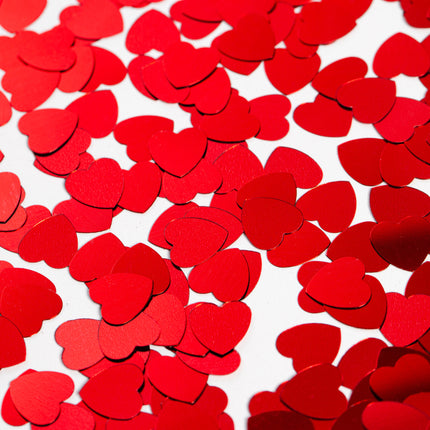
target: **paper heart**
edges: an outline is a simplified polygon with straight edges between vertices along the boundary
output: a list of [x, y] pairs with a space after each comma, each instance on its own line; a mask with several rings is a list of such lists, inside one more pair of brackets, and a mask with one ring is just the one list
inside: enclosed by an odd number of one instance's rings
[[4, 346], [0, 353], [0, 368], [11, 367], [26, 360], [26, 348], [23, 336], [16, 326], [4, 316], [0, 316], [0, 335]]
[[293, 116], [297, 124], [309, 132], [322, 136], [333, 137], [342, 137], [347, 135], [350, 129], [352, 120], [352, 112], [341, 107], [334, 101], [321, 95], [317, 95], [314, 102], [300, 105], [295, 109]]
[[424, 218], [412, 216], [405, 218], [397, 223], [386, 221], [377, 224], [372, 230], [370, 234], [370, 238], [373, 246], [380, 256], [389, 263], [406, 270], [412, 271], [417, 269], [423, 262], [430, 251], [430, 223]]
[[195, 356], [177, 352], [177, 357], [189, 367], [201, 373], [212, 375], [225, 375], [230, 374], [237, 370], [241, 362], [240, 355], [234, 350], [221, 357], [216, 354], [209, 352], [203, 357]]
[[395, 102], [396, 98], [396, 86], [394, 81], [378, 78], [365, 78], [354, 80], [346, 83], [339, 88], [336, 95], [338, 101], [343, 107], [352, 108], [354, 118], [360, 122], [369, 123], [375, 123], [383, 119], [389, 113]]
[[242, 221], [245, 233], [249, 240], [255, 247], [266, 250], [275, 248], [281, 243], [285, 234], [293, 233], [299, 229], [303, 222], [303, 215], [296, 207], [284, 201], [264, 197], [262, 198], [255, 198], [246, 200], [243, 205], [242, 212]]
[[356, 258], [344, 257], [333, 262], [319, 270], [317, 274], [313, 276], [306, 288], [306, 293], [312, 298], [317, 301], [328, 306], [340, 308], [359, 308], [367, 304], [371, 297], [371, 293], [369, 285], [363, 279], [365, 272], [365, 268], [362, 262]]
[[126, 324], [118, 326], [107, 324], [103, 319], [100, 323], [98, 334], [100, 347], [104, 355], [112, 360], [123, 360], [131, 355], [137, 347], [146, 347], [155, 342], [160, 335], [160, 327], [152, 318], [142, 313]]
[[249, 270], [247, 262], [243, 254], [236, 248], [221, 251], [205, 262], [193, 268], [189, 275], [188, 280], [190, 288], [194, 291], [201, 294], [212, 292], [217, 299], [224, 302], [239, 300], [243, 298], [249, 285]]
[[272, 264], [278, 267], [289, 267], [301, 264], [320, 255], [330, 244], [330, 241], [326, 235], [319, 228], [308, 222], [304, 221], [300, 229], [293, 233], [284, 236], [283, 240], [279, 246], [267, 252], [267, 258]]
[[146, 369], [148, 378], [154, 387], [164, 394], [173, 399], [189, 403], [193, 403], [200, 395], [206, 387], [208, 376], [194, 370], [187, 366], [177, 357], [166, 357], [158, 355], [150, 356]]
[[373, 69], [376, 75], [385, 78], [391, 78], [402, 73], [408, 76], [422, 76], [426, 74], [430, 67], [430, 59], [428, 53], [422, 45], [410, 36], [402, 33], [397, 33], [385, 41], [379, 48], [375, 55], [373, 63]]
[[234, 29], [227, 32], [223, 33], [219, 39], [217, 47], [224, 54], [235, 59], [246, 61], [259, 61], [271, 59], [273, 57], [275, 48], [275, 40], [272, 28], [267, 20], [263, 15], [255, 14], [250, 14], [242, 17], [238, 22]]
[[70, 377], [62, 373], [46, 371], [34, 372], [21, 375], [10, 383], [10, 392], [13, 403], [20, 414], [33, 424], [38, 425], [47, 425], [53, 423], [59, 416], [61, 403], [72, 395], [74, 390], [74, 383]]
[[118, 325], [126, 324], [140, 313], [147, 304], [151, 296], [152, 290], [152, 280], [144, 276], [131, 273], [115, 273], [97, 279], [92, 282], [89, 287], [90, 298], [97, 303], [101, 304], [101, 313], [104, 320], [109, 324]]
[[420, 294], [411, 296], [407, 298], [398, 293], [387, 293], [387, 312], [385, 320], [381, 328], [381, 332], [394, 346], [406, 346], [412, 344], [425, 334], [430, 327], [429, 308], [430, 310], [430, 297], [425, 295]]
[[212, 73], [215, 69], [219, 60], [219, 56], [216, 50], [212, 48], [202, 48], [196, 49], [190, 44], [183, 42], [179, 42], [169, 46], [163, 58], [164, 70], [168, 79], [175, 87], [180, 88], [193, 85], [201, 81]]
[[329, 364], [319, 364], [303, 370], [296, 375], [284, 385], [280, 393], [281, 399], [286, 405], [295, 411], [306, 416], [319, 419], [332, 419], [341, 415], [345, 410], [347, 406], [347, 401], [345, 397], [338, 389], [341, 384], [341, 374], [337, 368]]
[[4, 0], [1, 5], [0, 12], [0, 25], [11, 33], [16, 33], [20, 30], [22, 30], [38, 18], [45, 8], [48, 0], [25, 0], [22, 3], [18, 4], [12, 0]]
[[64, 349], [62, 355], [62, 361], [65, 366], [73, 370], [81, 370], [91, 366], [102, 360], [104, 356], [99, 346], [98, 337], [98, 333], [100, 322], [94, 319], [76, 319], [64, 323], [59, 326], [55, 333], [55, 340]]
[[366, 62], [357, 57], [346, 57], [348, 58], [343, 58], [330, 64], [318, 72], [318, 73], [312, 81], [312, 87], [317, 90], [321, 94], [332, 99], [336, 99], [337, 92], [340, 87], [347, 82], [364, 78], [368, 70]]
[[18, 206], [20, 202], [21, 196], [21, 186], [19, 178], [14, 173], [8, 172], [0, 172], [0, 194], [1, 198], [0, 211], [0, 222], [5, 223], [14, 213]]
[[99, 414], [110, 418], [126, 420], [132, 418], [138, 414], [142, 406], [142, 399], [138, 391], [141, 387], [143, 383], [143, 374], [141, 369], [135, 365], [131, 364], [117, 364], [101, 372], [90, 378], [88, 382], [84, 385], [79, 394], [86, 405]]
[[170, 45], [180, 42], [180, 35], [177, 28], [171, 20], [161, 13], [155, 10], [150, 10], [137, 19], [128, 32], [126, 40], [126, 48], [131, 52], [137, 54], [142, 55], [153, 49], [164, 52], [168, 49]]
[[382, 137], [387, 140], [394, 143], [400, 143], [405, 141], [412, 137], [415, 127], [420, 126], [426, 123], [430, 120], [430, 107], [424, 103], [409, 98], [397, 97], [393, 107], [389, 113], [379, 122], [373, 125], [375, 128]]
[[114, 3], [104, 0], [86, 0], [81, 2], [81, 6], [75, 6], [69, 7], [63, 10], [60, 16], [61, 23], [79, 38], [96, 40], [102, 38], [111, 36], [121, 32], [123, 29], [123, 21], [119, 9]]
[[[321, 60], [317, 54], [305, 59], [298, 58], [292, 55], [285, 49], [278, 49], [275, 50], [275, 55], [272, 60], [265, 61], [264, 65], [267, 76], [272, 85], [281, 92], [286, 95], [293, 93], [307, 85], [316, 75], [320, 66]], [[288, 69], [288, 73], [284, 72]]]
[[148, 146], [151, 154], [154, 160], [162, 169], [175, 176], [182, 177], [191, 171], [199, 162], [203, 157], [206, 150], [207, 140], [203, 133], [193, 128], [183, 130], [177, 134], [167, 131], [161, 131], [152, 135], [148, 142]]
[[249, 327], [251, 320], [251, 312], [247, 305], [242, 302], [228, 302], [221, 307], [208, 303], [204, 303], [194, 308], [190, 314], [189, 319], [192, 329], [198, 340], [211, 351], [222, 356], [235, 348], [245, 335]]
[[293, 359], [293, 368], [298, 372], [312, 365], [323, 363], [331, 363], [335, 358], [339, 350], [341, 338], [340, 330], [336, 327], [325, 324], [306, 324], [298, 325], [283, 332], [278, 337], [276, 343], [277, 350], [284, 356], [289, 357]]
[[109, 158], [102, 158], [93, 162], [88, 170], [78, 170], [69, 175], [65, 183], [66, 188], [72, 197], [84, 204], [100, 208], [111, 208], [115, 207], [119, 200], [123, 191], [124, 183], [123, 173], [117, 162]]
[[[18, 252], [21, 258], [29, 262], [35, 262], [43, 260], [51, 267], [56, 268], [60, 268], [67, 267], [77, 249], [77, 239], [76, 232], [69, 220], [63, 215], [57, 215], [45, 219], [32, 227], [22, 238], [18, 248]], [[63, 245], [59, 248], [58, 241], [60, 237]]]

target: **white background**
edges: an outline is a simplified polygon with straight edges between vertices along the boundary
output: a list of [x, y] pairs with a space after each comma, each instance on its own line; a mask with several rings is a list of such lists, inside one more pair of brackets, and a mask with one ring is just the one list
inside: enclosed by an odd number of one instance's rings
[[[349, 347], [367, 337], [382, 337], [378, 330], [362, 330], [348, 328], [325, 314], [312, 315], [301, 310], [296, 301], [301, 287], [296, 280], [297, 268], [277, 268], [269, 264], [263, 252], [263, 269], [259, 284], [245, 302], [251, 307], [253, 315], [251, 326], [247, 335], [237, 348], [242, 358], [242, 365], [233, 375], [209, 377], [209, 384], [221, 387], [228, 394], [229, 402], [226, 412], [231, 415], [238, 430], [245, 430], [249, 399], [257, 392], [274, 389], [294, 374], [290, 361], [276, 352], [275, 342], [278, 335], [289, 327], [308, 322], [322, 322], [339, 326], [342, 331], [342, 347], [336, 362]], [[86, 286], [72, 279], [67, 269], [55, 270], [42, 263], [30, 264], [23, 261], [16, 255], [0, 248], [0, 258], [9, 261], [16, 267], [24, 267], [38, 271], [53, 281], [64, 303], [63, 310], [59, 316], [45, 323], [39, 333], [26, 340], [27, 362], [0, 371], [0, 398], [1, 400], [10, 382], [28, 368], [39, 370], [55, 370], [69, 374], [75, 382], [77, 394], [87, 378], [62, 366], [61, 357], [62, 349], [55, 343], [54, 332], [63, 321], [80, 318], [100, 318], [99, 307], [89, 299]], [[326, 138], [313, 135], [301, 129], [292, 121], [292, 111], [301, 103], [313, 101], [316, 92], [310, 86], [290, 96], [293, 108], [289, 115], [290, 131], [284, 139], [276, 142], [269, 142], [253, 139], [248, 142], [251, 149], [264, 164], [271, 152], [278, 146], [287, 146], [302, 150], [314, 158], [324, 170], [323, 182], [338, 180], [350, 180], [357, 194], [357, 213], [353, 223], [372, 219], [368, 203], [369, 189], [353, 181], [343, 170], [337, 158], [337, 145], [351, 139], [362, 137], [378, 137], [371, 125], [364, 125], [354, 121], [349, 135], [344, 138]], [[333, 44], [319, 49], [323, 67], [338, 59], [349, 56], [359, 56], [367, 62], [372, 76], [371, 65], [374, 54], [383, 41], [397, 32], [404, 32], [421, 41], [429, 34], [429, 30], [412, 28], [406, 24], [399, 4], [375, 0], [369, 10], [359, 19], [356, 27], [350, 34]], [[12, 171], [19, 175], [26, 194], [24, 205], [42, 204], [52, 210], [58, 202], [68, 199], [63, 180], [43, 174], [33, 166], [34, 156], [28, 148], [25, 136], [18, 133], [17, 122], [22, 114], [15, 111], [11, 121], [0, 129], [0, 149], [6, 155], [0, 166], [0, 171]], [[174, 119], [176, 132], [190, 126], [189, 117], [178, 106], [150, 100], [136, 91], [128, 78], [112, 89], [119, 103], [119, 122], [132, 116], [155, 114]], [[156, 219], [170, 204], [161, 198], [144, 215], [124, 211], [115, 218], [111, 229], [128, 247], [139, 241], [146, 244], [150, 228]], [[166, 0], [142, 9], [122, 8], [125, 30], [122, 34], [94, 43], [115, 53], [127, 65], [134, 56], [125, 49], [125, 36], [136, 19], [152, 7], [167, 14], [174, 1]], [[228, 71], [234, 88], [249, 100], [259, 96], [278, 93], [265, 76], [263, 64], [251, 76], [245, 77]], [[117, 160], [123, 168], [130, 168], [134, 163], [126, 157], [125, 148], [110, 137], [94, 140], [89, 151], [95, 158], [111, 157]], [[67, 6], [77, 4], [70, 0], [48, 0], [48, 5], [42, 16], [29, 29], [40, 32], [57, 26], [59, 13]], [[386, 291], [403, 292], [410, 273], [392, 267], [375, 275], [382, 283]], [[398, 96], [422, 99], [426, 90], [417, 79], [402, 77], [396, 79]], [[42, 107], [65, 108], [77, 95], [64, 94], [57, 90]], [[192, 43], [196, 46], [209, 46], [211, 39], [230, 28], [223, 23], [210, 37]], [[254, 249], [243, 236], [234, 246], [243, 249]], [[429, 193], [430, 186], [416, 179], [411, 185]], [[95, 236], [95, 234], [79, 234], [80, 246]], [[214, 300], [211, 295], [199, 296], [192, 294], [191, 301]], [[202, 196], [194, 200], [201, 204], [209, 204], [210, 196]], [[0, 418], [0, 429], [14, 428], [7, 425]], [[81, 399], [75, 393], [69, 401], [76, 403]], [[166, 251], [157, 249], [165, 257], [169, 256]]]

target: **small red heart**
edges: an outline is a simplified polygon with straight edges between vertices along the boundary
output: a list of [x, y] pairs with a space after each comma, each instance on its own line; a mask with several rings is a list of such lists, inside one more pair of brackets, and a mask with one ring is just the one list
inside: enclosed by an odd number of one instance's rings
[[309, 191], [300, 198], [297, 202], [297, 208], [303, 213], [303, 217], [307, 220], [317, 220], [320, 227], [329, 232], [339, 232], [345, 230], [351, 223], [355, 215], [356, 207], [356, 198], [354, 190], [349, 182], [345, 181], [337, 181], [321, 185]]
[[[78, 243], [75, 229], [67, 218], [63, 215], [57, 215], [45, 219], [32, 227], [23, 237], [19, 245], [18, 250], [20, 257], [29, 262], [35, 262], [43, 260], [51, 267], [56, 268], [60, 268], [67, 267], [72, 258], [76, 252]], [[58, 247], [58, 241], [60, 237], [62, 241], [62, 246]]]
[[78, 170], [73, 172], [66, 180], [65, 185], [67, 190], [71, 196], [82, 203], [99, 208], [114, 208], [120, 199], [123, 191], [124, 183], [123, 173], [117, 162], [109, 158], [102, 158], [93, 162], [88, 170]]
[[304, 324], [293, 327], [281, 333], [278, 337], [276, 343], [277, 350], [284, 356], [292, 358], [294, 369], [298, 372], [312, 365], [323, 363], [332, 363], [336, 356], [340, 348], [341, 336], [340, 329], [336, 327], [325, 324], [315, 324]]
[[180, 33], [172, 21], [163, 14], [155, 10], [150, 10], [137, 19], [128, 32], [126, 40], [126, 47], [130, 52], [141, 55], [145, 54], [152, 49], [155, 49], [161, 52], [165, 52], [169, 47], [171, 45], [180, 42]]
[[62, 355], [62, 361], [65, 366], [73, 370], [79, 370], [87, 368], [95, 364], [104, 358], [104, 356], [99, 346], [98, 337], [98, 333], [100, 321], [92, 319], [76, 319], [64, 323], [59, 326], [55, 333], [55, 340], [64, 349]]
[[61, 403], [72, 395], [74, 390], [74, 383], [70, 377], [62, 373], [46, 371], [38, 372], [34, 372], [21, 375], [10, 383], [10, 392], [13, 403], [20, 414], [33, 424], [38, 425], [47, 425], [52, 423], [59, 417]]
[[48, 0], [24, 0], [22, 3], [18, 4], [13, 0], [3, 0], [0, 9], [0, 25], [11, 33], [16, 33], [29, 25], [39, 17], [45, 8]]
[[175, 176], [182, 177], [191, 171], [199, 162], [203, 157], [206, 150], [207, 140], [203, 133], [193, 128], [183, 130], [177, 134], [167, 131], [161, 131], [152, 135], [148, 142], [148, 146], [151, 154], [154, 160], [162, 169]]
[[[25, 361], [26, 357], [26, 348], [23, 336], [18, 328], [4, 316], [0, 316], [0, 335], [3, 347], [0, 353], [0, 368], [10, 367]], [[3, 407], [2, 409], [2, 416], [3, 414]]]
[[201, 81], [210, 75], [215, 69], [219, 61], [219, 56], [216, 50], [212, 48], [202, 48], [196, 49], [191, 44], [184, 42], [179, 42], [169, 46], [163, 58], [163, 62], [164, 70], [169, 81], [177, 88], [187, 87], [195, 84]]
[[430, 67], [430, 58], [424, 46], [408, 35], [401, 33], [397, 33], [385, 41], [376, 52], [373, 63], [373, 69], [376, 75], [385, 78], [392, 78], [402, 73], [408, 76], [422, 76], [426, 74]]
[[219, 39], [217, 47], [223, 54], [238, 60], [247, 61], [259, 61], [271, 59], [273, 57], [275, 48], [275, 38], [271, 27], [268, 21], [263, 15], [255, 14], [249, 14], [242, 17], [238, 22], [234, 29], [223, 33]]
[[381, 328], [381, 333], [395, 346], [406, 346], [415, 342], [426, 333], [430, 326], [430, 296], [420, 294], [411, 296], [407, 298], [398, 293], [387, 293], [387, 313], [384, 323]]
[[293, 93], [307, 85], [316, 75], [320, 66], [321, 61], [317, 53], [309, 58], [301, 59], [292, 55], [285, 49], [281, 49], [277, 48], [273, 59], [265, 61], [264, 65], [267, 76], [272, 85], [281, 92], [286, 95]]
[[321, 95], [317, 95], [314, 102], [300, 105], [295, 109], [293, 116], [297, 124], [309, 132], [322, 136], [333, 137], [342, 137], [347, 135], [350, 129], [352, 121], [352, 111], [343, 108], [335, 101]]
[[158, 390], [169, 397], [183, 402], [192, 403], [198, 398], [206, 387], [208, 376], [194, 370], [187, 366], [177, 357], [170, 357], [158, 355], [151, 355], [148, 361], [146, 369], [147, 375], [152, 385]]
[[[1, 415], [4, 421], [8, 424], [14, 426], [21, 426], [26, 424], [29, 422], [25, 418], [20, 415], [13, 403], [10, 393], [10, 389], [8, 389], [5, 394], [3, 400], [1, 410]], [[24, 374], [34, 372], [32, 369], [25, 371]]]
[[40, 430], [44, 429], [49, 430], [63, 430], [72, 425], [78, 427], [82, 430], [93, 430], [95, 425], [95, 419], [92, 412], [79, 406], [66, 403], [62, 403], [60, 406], [60, 414], [55, 422], [47, 426], [43, 426], [31, 425], [36, 430]]
[[97, 303], [101, 304], [101, 313], [103, 318], [108, 324], [119, 325], [125, 324], [137, 316], [147, 304], [152, 294], [152, 280], [144, 276], [131, 273], [115, 273], [94, 280], [89, 286], [90, 298]]
[[208, 303], [203, 303], [195, 307], [190, 314], [189, 322], [195, 335], [199, 341], [211, 351], [219, 355], [223, 355], [234, 349], [236, 345], [240, 342], [245, 335], [249, 327], [251, 320], [251, 312], [248, 306], [242, 302], [228, 302], [221, 307]]
[[266, 250], [275, 248], [281, 243], [285, 234], [292, 233], [300, 229], [303, 222], [303, 215], [296, 207], [284, 201], [270, 198], [253, 198], [245, 201], [242, 210], [242, 222], [245, 233], [249, 240], [255, 247]]
[[0, 172], [0, 194], [1, 198], [0, 209], [0, 222], [4, 223], [10, 219], [13, 215], [17, 208], [20, 202], [22, 193], [20, 181], [18, 177], [14, 173], [8, 172]]
[[273, 10], [270, 11], [269, 16], [270, 23], [275, 39], [275, 45], [282, 41], [286, 39], [291, 32], [294, 26], [296, 19], [296, 15], [293, 6], [289, 4], [285, 3], [281, 3], [277, 2]]
[[0, 232], [3, 231], [8, 232], [15, 231], [23, 227], [27, 219], [27, 215], [26, 211], [22, 206], [18, 206], [14, 213], [12, 215], [7, 221], [7, 222], [0, 224]]
[[142, 399], [138, 391], [143, 384], [143, 374], [141, 369], [135, 365], [131, 364], [117, 364], [93, 376], [89, 380], [80, 391], [80, 395], [85, 404], [97, 413], [106, 417], [125, 420], [130, 419], [138, 414], [142, 406]]
[[422, 264], [430, 250], [430, 223], [424, 218], [412, 216], [405, 218], [397, 223], [386, 221], [377, 224], [372, 230], [370, 234], [370, 238], [373, 246], [380, 256], [389, 263], [405, 270], [414, 271]]
[[365, 78], [354, 80], [346, 83], [339, 88], [336, 95], [337, 100], [343, 107], [352, 108], [354, 118], [359, 121], [365, 123], [375, 123], [383, 119], [391, 111], [396, 99], [396, 86], [394, 81], [380, 78]]
[[365, 273], [365, 268], [362, 262], [355, 258], [346, 257], [336, 260], [320, 269], [317, 274], [313, 276], [306, 288], [306, 293], [315, 300], [325, 305], [340, 308], [360, 308], [367, 304], [371, 297], [371, 291], [369, 285], [363, 280]]
[[323, 419], [327, 420], [336, 418], [342, 414], [347, 408], [347, 401], [345, 397], [338, 389], [341, 384], [341, 374], [337, 368], [329, 364], [319, 364], [303, 370], [296, 375], [284, 385], [280, 394], [282, 401], [289, 407], [299, 413], [312, 418]]

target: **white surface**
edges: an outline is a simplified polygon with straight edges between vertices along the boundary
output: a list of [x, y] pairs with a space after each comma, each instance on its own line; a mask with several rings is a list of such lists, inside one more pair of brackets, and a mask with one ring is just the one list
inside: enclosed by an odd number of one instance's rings
[[[326, 314], [311, 315], [301, 310], [297, 303], [297, 294], [301, 290], [296, 278], [297, 268], [277, 268], [269, 264], [263, 252], [263, 270], [259, 284], [251, 295], [244, 301], [252, 308], [253, 318], [249, 332], [237, 348], [242, 358], [241, 367], [233, 375], [209, 378], [209, 384], [223, 388], [230, 398], [226, 412], [232, 416], [238, 430], [246, 429], [247, 406], [251, 397], [259, 391], [272, 390], [294, 374], [290, 361], [276, 352], [275, 343], [277, 336], [289, 327], [306, 322], [323, 322], [338, 326], [342, 329], [342, 347], [336, 362], [351, 345], [367, 337], [381, 337], [379, 331], [352, 329], [337, 322]], [[62, 349], [55, 343], [54, 334], [57, 327], [64, 321], [83, 317], [100, 318], [99, 307], [89, 299], [86, 286], [73, 280], [66, 269], [54, 270], [44, 263], [30, 264], [23, 261], [16, 255], [0, 248], [0, 258], [9, 261], [16, 267], [24, 267], [38, 271], [53, 280], [65, 306], [58, 317], [45, 323], [39, 333], [26, 340], [27, 358], [25, 363], [0, 371], [0, 399], [2, 399], [10, 381], [29, 368], [40, 370], [55, 370], [69, 374], [75, 382], [77, 394], [86, 379], [77, 372], [71, 371], [63, 366], [60, 358]], [[294, 108], [286, 118], [290, 119], [290, 133], [279, 142], [269, 142], [253, 139], [249, 141], [250, 147], [263, 163], [277, 146], [289, 146], [302, 150], [314, 158], [324, 170], [323, 182], [338, 180], [350, 180], [357, 194], [358, 208], [354, 223], [372, 219], [368, 203], [369, 189], [353, 181], [343, 170], [337, 158], [337, 144], [359, 137], [378, 137], [372, 126], [354, 122], [348, 137], [335, 139], [321, 137], [308, 133], [297, 126], [292, 119], [292, 112], [300, 103], [313, 101], [316, 92], [310, 86], [289, 97]], [[422, 41], [430, 32], [409, 27], [404, 20], [399, 4], [375, 0], [350, 34], [330, 46], [321, 47], [318, 52], [322, 60], [322, 67], [338, 59], [348, 56], [359, 56], [369, 64], [370, 73], [373, 56], [381, 43], [394, 33], [402, 31]], [[42, 204], [52, 210], [57, 203], [68, 198], [63, 180], [43, 174], [33, 166], [34, 156], [28, 148], [25, 136], [18, 133], [17, 122], [22, 114], [14, 111], [12, 120], [5, 126], [0, 128], [0, 148], [6, 156], [0, 167], [1, 171], [12, 171], [18, 174], [27, 195], [23, 205]], [[127, 78], [112, 89], [119, 103], [119, 121], [136, 115], [157, 114], [174, 119], [176, 132], [190, 125], [189, 116], [177, 106], [150, 100], [137, 92]], [[149, 211], [142, 215], [125, 211], [115, 218], [111, 229], [128, 247], [139, 241], [146, 243], [150, 228], [160, 213], [171, 205], [163, 199], [158, 199]], [[125, 49], [125, 35], [135, 20], [151, 7], [167, 13], [173, 1], [167, 0], [143, 9], [123, 8], [125, 31], [120, 35], [99, 41], [95, 45], [107, 48], [119, 56], [127, 66], [134, 56]], [[264, 69], [262, 65], [250, 76], [244, 77], [228, 71], [233, 85], [244, 97], [251, 99], [258, 96], [277, 93], [265, 76]], [[125, 169], [134, 164], [125, 154], [125, 147], [110, 137], [94, 140], [89, 151], [95, 157], [114, 157]], [[65, 7], [76, 3], [70, 0], [49, 0], [44, 15], [28, 28], [40, 32], [53, 27], [58, 21], [59, 12]], [[383, 283], [385, 290], [402, 292], [410, 273], [392, 267], [375, 275]], [[425, 95], [425, 89], [416, 78], [396, 78], [398, 95], [419, 99]], [[64, 107], [77, 98], [76, 94], [65, 94], [58, 91], [42, 107]], [[208, 46], [212, 38], [229, 28], [223, 24], [211, 37], [192, 43], [196, 46]], [[234, 246], [243, 249], [254, 249], [243, 236]], [[417, 180], [411, 185], [429, 192], [429, 185]], [[79, 234], [80, 246], [97, 234]], [[192, 300], [213, 300], [211, 295], [199, 296], [192, 294]], [[210, 198], [204, 196], [194, 201], [208, 205]], [[13, 428], [0, 421], [0, 429]], [[80, 397], [75, 394], [69, 401], [78, 402]], [[156, 249], [164, 256], [168, 257], [167, 251]]]

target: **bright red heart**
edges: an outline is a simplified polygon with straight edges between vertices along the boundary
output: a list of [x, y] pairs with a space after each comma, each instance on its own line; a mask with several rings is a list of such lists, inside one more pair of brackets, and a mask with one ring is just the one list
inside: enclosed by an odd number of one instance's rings
[[21, 186], [19, 178], [14, 173], [8, 172], [0, 172], [0, 194], [1, 198], [0, 203], [0, 222], [4, 223], [10, 219], [13, 215], [19, 204], [21, 199]]
[[12, 366], [25, 361], [26, 357], [26, 348], [23, 336], [16, 326], [4, 316], [0, 316], [0, 336], [2, 340], [3, 347], [0, 353], [0, 368], [4, 368]]
[[24, 0], [22, 3], [18, 4], [13, 0], [3, 0], [0, 9], [0, 25], [11, 33], [16, 33], [29, 25], [38, 18], [45, 8], [48, 0]]
[[201, 373], [212, 375], [225, 375], [230, 374], [237, 370], [240, 364], [240, 355], [234, 350], [221, 357], [219, 355], [209, 352], [203, 357], [195, 356], [177, 352], [177, 357], [189, 367]]

